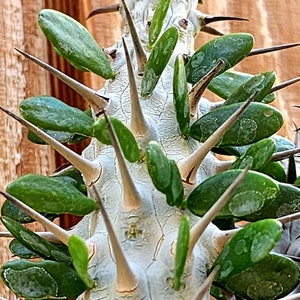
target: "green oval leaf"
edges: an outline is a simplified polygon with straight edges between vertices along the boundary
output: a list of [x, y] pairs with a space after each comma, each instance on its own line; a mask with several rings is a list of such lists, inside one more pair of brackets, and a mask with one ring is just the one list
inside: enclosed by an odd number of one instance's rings
[[179, 126], [180, 132], [184, 135], [186, 135], [188, 131], [190, 123], [190, 108], [188, 94], [188, 86], [187, 84], [184, 63], [182, 56], [178, 55], [175, 62], [173, 80], [173, 100], [175, 108], [176, 114], [176, 118]]
[[44, 9], [40, 11], [38, 21], [41, 28], [44, 34], [54, 47], [54, 50], [76, 68], [83, 71], [90, 71], [106, 79], [112, 78], [116, 77], [111, 68], [110, 64], [104, 53], [97, 43], [86, 28], [74, 19], [58, 11], [50, 9]]
[[[1, 208], [1, 215], [4, 216], [8, 217], [20, 223], [28, 223], [36, 221], [26, 214], [20, 209], [9, 201], [7, 200], [5, 200]], [[43, 216], [52, 221], [53, 220], [59, 216], [58, 214], [51, 214], [40, 212]]]
[[181, 279], [184, 271], [184, 267], [185, 265], [188, 252], [189, 241], [190, 233], [190, 225], [189, 220], [187, 216], [182, 216], [179, 228], [177, 241], [176, 246], [175, 264], [174, 273], [173, 283], [174, 285], [174, 289], [178, 291], [181, 287]]
[[208, 89], [220, 97], [224, 99], [226, 99], [239, 87], [252, 77], [250, 74], [236, 71], [226, 71], [213, 78], [208, 86]]
[[[279, 190], [277, 183], [265, 175], [254, 171], [248, 171], [248, 172], [244, 180], [236, 189], [231, 197], [217, 215], [218, 218], [234, 217], [238, 217], [240, 218], [255, 212], [259, 211], [264, 207], [270, 204], [277, 197]], [[194, 214], [199, 216], [203, 216], [217, 200], [222, 195], [241, 172], [241, 170], [229, 170], [218, 174], [217, 174], [205, 180], [196, 187], [187, 198], [187, 205], [189, 210]]]
[[150, 55], [147, 63], [145, 69], [141, 84], [141, 93], [142, 97], [148, 97], [153, 91], [156, 86], [158, 81], [170, 58], [173, 52], [177, 42], [178, 38], [178, 29], [175, 27], [170, 27], [165, 31], [155, 45]]
[[194, 53], [186, 66], [187, 81], [193, 84], [195, 84], [213, 68], [220, 59], [225, 63], [219, 74], [234, 66], [239, 62], [245, 57], [246, 57], [251, 50], [253, 46], [254, 41], [252, 35], [245, 33], [233, 33], [235, 34], [230, 34], [219, 37], [210, 41], [201, 47]]
[[300, 211], [300, 189], [290, 184], [278, 182], [278, 184], [280, 191], [278, 195], [275, 200], [258, 212], [245, 217], [246, 220], [252, 221], [259, 220], [266, 218], [277, 218]]
[[29, 174], [19, 178], [7, 186], [7, 192], [31, 207], [37, 211], [57, 214], [68, 213], [76, 215], [85, 215], [98, 208], [94, 200], [83, 195], [72, 183], [60, 180], [58, 178], [42, 176], [42, 175]]
[[71, 258], [63, 252], [54, 244], [49, 242], [30, 230], [23, 226], [19, 223], [7, 217], [3, 216], [1, 219], [6, 228], [8, 229], [19, 242], [34, 253], [43, 258], [57, 261], [66, 263], [67, 264], [71, 264]]
[[80, 278], [74, 269], [66, 264], [60, 262], [50, 261], [33, 262], [22, 259], [8, 262], [1, 266], [1, 277], [4, 283], [15, 293], [25, 298], [52, 299], [56, 297], [64, 297], [68, 299], [74, 299], [86, 290], [86, 286]]
[[220, 270], [216, 279], [217, 282], [225, 282], [234, 276], [239, 274], [248, 268], [261, 261], [268, 255], [270, 250], [273, 248], [280, 238], [282, 230], [281, 222], [271, 219], [266, 219], [248, 225], [240, 230], [232, 237], [228, 241], [215, 261], [212, 268], [219, 266]]
[[38, 96], [34, 97], [28, 98], [21, 102], [19, 108], [22, 115], [25, 119], [37, 126], [43, 129], [67, 133], [76, 134], [80, 134], [86, 136], [92, 136], [92, 126], [94, 122], [93, 119], [84, 112], [76, 108], [72, 107], [57, 99], [53, 97], [47, 96]]
[[171, 182], [171, 165], [169, 160], [162, 151], [158, 143], [151, 140], [148, 145], [146, 151], [146, 159], [148, 171], [153, 183], [157, 190], [161, 191], [162, 193], [166, 192]]
[[276, 146], [274, 141], [270, 138], [266, 138], [259, 141], [249, 147], [244, 154], [243, 154], [238, 158], [236, 160], [231, 167], [231, 169], [242, 169], [249, 165], [249, 161], [251, 161], [251, 169], [257, 171], [264, 167], [270, 159], [276, 149]]
[[[230, 146], [241, 146], [254, 143], [262, 139], [270, 136], [279, 130], [283, 124], [283, 119], [281, 113], [276, 109], [268, 105], [260, 103], [251, 103], [248, 107], [230, 128], [226, 132], [217, 146], [219, 147]], [[217, 130], [243, 103], [234, 104], [223, 106], [212, 111], [206, 114], [196, 121], [191, 127], [189, 132], [190, 136], [199, 141], [203, 142]]]
[[269, 161], [264, 167], [259, 170], [260, 172], [265, 174], [279, 182], [287, 183], [287, 176], [285, 172], [285, 170], [281, 163], [272, 161]]
[[[114, 117], [109, 117], [109, 119], [112, 124], [117, 137], [121, 148], [125, 158], [130, 162], [135, 162], [141, 158], [141, 153], [136, 141], [131, 131], [120, 121]], [[107, 124], [104, 118], [99, 118], [93, 125], [93, 134], [102, 144], [112, 145], [110, 134], [107, 127]]]
[[300, 273], [298, 265], [290, 259], [275, 253], [270, 253], [262, 260], [254, 264], [242, 272], [226, 281], [225, 288], [244, 299], [257, 300], [257, 299], [261, 300], [278, 299], [283, 297], [293, 291], [299, 283]]
[[167, 203], [171, 206], [177, 206], [181, 205], [183, 198], [183, 196], [184, 192], [180, 173], [177, 166], [176, 162], [173, 160], [169, 160], [171, 171], [171, 179], [170, 184], [167, 189], [165, 193], [167, 198]]
[[18, 241], [19, 240], [14, 239], [10, 242], [9, 247], [9, 249], [12, 254], [21, 258], [28, 259], [33, 259], [38, 257], [38, 255], [32, 251], [31, 251]]
[[265, 72], [253, 76], [235, 90], [229, 95], [224, 104], [225, 105], [246, 101], [254, 92], [258, 92], [253, 100], [253, 101], [258, 102], [262, 101], [267, 94], [268, 94], [276, 79], [275, 72]]
[[157, 39], [160, 34], [163, 24], [165, 18], [170, 5], [170, 0], [159, 0], [154, 13], [149, 30], [148, 37], [149, 35], [148, 47], [151, 49], [155, 43]]
[[80, 237], [76, 235], [72, 235], [69, 239], [68, 244], [69, 251], [72, 258], [72, 261], [75, 269], [80, 277], [89, 289], [93, 288], [95, 284], [94, 280], [92, 280], [92, 279], [88, 273], [88, 266], [89, 262], [88, 255], [88, 251], [87, 247], [85, 243]]

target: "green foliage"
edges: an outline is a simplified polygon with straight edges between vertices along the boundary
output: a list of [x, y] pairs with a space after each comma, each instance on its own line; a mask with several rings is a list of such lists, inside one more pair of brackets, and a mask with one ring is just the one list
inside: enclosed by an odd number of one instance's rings
[[42, 9], [39, 14], [39, 24], [44, 34], [53, 46], [55, 51], [75, 67], [83, 71], [91, 71], [100, 76], [106, 79], [113, 78], [115, 75], [111, 68], [108, 60], [102, 50], [98, 45], [87, 29], [74, 19], [64, 14], [54, 10], [48, 9]]

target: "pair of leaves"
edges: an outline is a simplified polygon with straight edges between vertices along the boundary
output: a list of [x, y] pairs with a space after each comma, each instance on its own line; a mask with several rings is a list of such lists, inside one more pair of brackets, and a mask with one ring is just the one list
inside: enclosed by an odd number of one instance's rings
[[[283, 119], [281, 113], [276, 109], [268, 105], [260, 103], [251, 103], [248, 107], [236, 121], [226, 132], [218, 144], [217, 147], [240, 146], [254, 143], [262, 139], [270, 136], [279, 130], [283, 124]], [[203, 142], [213, 134], [243, 103], [235, 103], [217, 108], [198, 119], [191, 127], [189, 132], [190, 136], [199, 141]]]
[[146, 151], [146, 160], [149, 174], [156, 189], [166, 195], [167, 199], [167, 203], [171, 206], [178, 206], [182, 203], [183, 197], [183, 187], [180, 174], [177, 166], [174, 160], [168, 159], [162, 151], [158, 143], [153, 141], [148, 144]]
[[284, 257], [269, 253], [281, 237], [282, 228], [281, 223], [272, 219], [266, 219], [248, 225], [236, 233], [225, 245], [213, 265], [212, 269], [219, 267], [219, 271], [215, 281], [220, 283], [229, 290], [237, 295], [246, 299], [259, 299], [264, 300], [282, 297], [289, 293], [297, 286], [300, 276], [300, 271], [298, 266], [292, 261]]
[[[20, 104], [20, 111], [23, 117], [28, 121], [48, 132], [55, 138], [58, 137], [60, 142], [64, 142], [66, 137], [72, 141], [74, 136], [95, 137], [102, 143], [111, 145], [111, 138], [104, 118], [101, 118], [95, 122], [92, 117], [80, 110], [72, 107], [53, 97], [47, 96], [39, 96], [26, 99]], [[121, 122], [115, 118], [111, 117], [110, 120], [114, 128], [124, 155], [127, 160], [131, 162], [134, 162], [140, 159], [140, 152], [136, 141], [130, 130]]]
[[34, 298], [47, 299], [63, 297], [69, 299], [75, 299], [86, 290], [86, 286], [77, 273], [72, 267], [64, 263], [60, 262], [46, 260], [39, 262], [33, 262], [24, 259], [7, 262], [1, 267], [1, 277], [3, 281], [9, 288], [22, 297], [31, 299]]

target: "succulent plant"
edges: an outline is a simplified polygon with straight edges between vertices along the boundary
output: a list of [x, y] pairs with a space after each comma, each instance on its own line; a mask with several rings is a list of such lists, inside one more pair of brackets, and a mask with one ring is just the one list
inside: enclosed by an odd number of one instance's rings
[[[300, 191], [292, 182], [288, 182], [286, 171], [278, 161], [292, 156], [299, 151], [292, 142], [275, 134], [283, 124], [283, 115], [269, 104], [275, 99], [274, 91], [290, 83], [274, 86], [275, 73], [271, 71], [253, 75], [234, 71], [230, 69], [248, 56], [298, 45], [290, 44], [262, 50], [253, 49], [254, 37], [247, 33], [222, 34], [206, 26], [210, 21], [240, 18], [224, 17], [212, 18], [196, 10], [198, 1], [124, 1], [108, 10], [119, 10], [126, 23], [122, 41], [118, 42], [112, 55], [106, 55], [86, 29], [72, 18], [55, 10], [45, 9], [39, 12], [39, 25], [57, 53], [79, 70], [93, 72], [108, 80], [103, 88], [97, 92], [76, 81], [39, 59], [21, 50], [16, 50], [63, 81], [86, 99], [91, 109], [84, 112], [50, 96], [37, 96], [25, 99], [20, 105], [20, 117], [1, 107], [2, 111], [10, 115], [29, 130], [28, 138], [34, 142], [48, 144], [61, 153], [73, 166], [51, 176], [28, 174], [10, 183], [2, 193], [7, 199], [1, 210], [2, 222], [14, 237], [10, 249], [19, 259], [5, 263], [1, 268], [1, 278], [14, 293], [28, 299], [209, 299], [210, 294], [217, 299], [278, 299], [291, 293], [299, 283], [300, 269], [294, 260], [298, 260], [296, 251], [286, 254], [286, 247], [292, 243], [282, 224], [298, 219]], [[84, 216], [74, 228], [66, 231], [51, 221], [64, 213]], [[221, 35], [193, 51], [193, 40], [200, 30]], [[74, 143], [92, 137], [90, 145], [79, 155], [68, 149], [63, 143]], [[36, 220], [44, 225], [51, 234], [43, 235], [32, 232], [22, 225]], [[203, 93], [207, 88], [223, 99], [217, 103], [204, 98]], [[230, 155], [236, 159], [221, 161], [215, 154]], [[92, 12], [92, 16], [107, 10], [102, 8]], [[144, 16], [152, 19], [145, 23]]]

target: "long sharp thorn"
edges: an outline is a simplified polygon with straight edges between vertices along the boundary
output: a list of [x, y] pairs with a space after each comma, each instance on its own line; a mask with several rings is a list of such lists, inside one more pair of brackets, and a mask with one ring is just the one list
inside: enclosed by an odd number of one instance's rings
[[9, 201], [20, 209], [25, 213], [38, 222], [57, 237], [63, 244], [68, 245], [68, 241], [71, 234], [46, 218], [44, 216], [37, 212], [27, 205], [11, 195], [5, 192], [0, 190], [0, 194], [1, 194]]
[[287, 81], [280, 83], [276, 85], [270, 89], [269, 93], [275, 92], [279, 90], [289, 86], [295, 83], [300, 81], [300, 77], [296, 77], [296, 78], [291, 79]]
[[239, 17], [225, 16], [216, 16], [204, 15], [200, 14], [199, 21], [200, 19], [200, 27], [202, 32], [205, 32], [213, 35], [220, 36], [224, 34], [221, 32], [209, 26], [207, 26], [207, 24], [215, 22], [224, 21], [248, 21], [248, 19], [243, 18]]
[[19, 49], [15, 48], [16, 52], [17, 51], [27, 58], [31, 60], [49, 72], [67, 85], [79, 94], [85, 99], [86, 99], [91, 106], [94, 110], [96, 115], [97, 114], [102, 111], [107, 107], [109, 99], [101, 95], [97, 92], [90, 88], [89, 88], [70, 77], [66, 75], [62, 72], [51, 66], [45, 62]]
[[94, 16], [99, 14], [115, 12], [119, 11], [120, 7], [120, 5], [118, 4], [114, 4], [112, 5], [107, 6], [103, 7], [100, 7], [93, 10], [92, 10], [86, 19], [88, 19]]
[[112, 125], [108, 117], [104, 111], [104, 116], [106, 121], [108, 130], [111, 138], [113, 147], [114, 147], [119, 166], [123, 187], [123, 200], [122, 204], [124, 209], [128, 211], [136, 210], [142, 206], [142, 202], [138, 191], [135, 186], [131, 176], [130, 176], [124, 157], [114, 130]]
[[289, 295], [285, 297], [284, 297], [277, 300], [299, 300], [300, 298], [300, 293], [296, 293], [296, 294]]
[[120, 244], [117, 238], [112, 225], [106, 211], [101, 199], [94, 185], [93, 184], [92, 189], [96, 200], [100, 208], [107, 231], [109, 235], [110, 240], [116, 263], [117, 272], [116, 287], [119, 292], [129, 292], [135, 290], [138, 286], [138, 281], [131, 269], [127, 261]]
[[230, 198], [240, 183], [242, 182], [250, 168], [249, 166], [243, 170], [239, 175], [232, 183], [215, 203], [198, 222], [192, 228], [190, 232], [189, 251], [189, 257], [190, 257], [194, 248], [194, 247], [204, 231], [212, 220], [216, 217], [217, 213], [220, 211]]
[[125, 1], [126, 0], [121, 0], [126, 16], [132, 39], [134, 48], [136, 53], [138, 68], [138, 74], [141, 75], [144, 73], [144, 70], [147, 63], [147, 57], [141, 43], [134, 24], [131, 14]]
[[277, 220], [283, 224], [296, 220], [300, 219], [300, 212], [296, 212], [296, 213], [291, 214], [281, 217], [277, 218]]
[[251, 56], [261, 54], [267, 53], [275, 51], [277, 51], [294, 47], [299, 46], [300, 44], [299, 42], [295, 43], [292, 43], [286, 44], [275, 46], [274, 46], [263, 48], [254, 49], [249, 52], [248, 56]]
[[193, 87], [189, 93], [190, 113], [191, 117], [195, 117], [200, 99], [204, 91], [208, 85], [211, 81], [222, 68], [224, 65], [224, 61], [220, 60], [218, 62], [209, 73], [199, 80]]
[[215, 267], [206, 279], [199, 289], [196, 294], [192, 299], [193, 300], [202, 300], [204, 299], [206, 294], [209, 294], [210, 288], [214, 280], [218, 274], [219, 270], [220, 267], [218, 266], [216, 267]]
[[289, 156], [294, 155], [300, 153], [300, 148], [296, 148], [292, 149], [284, 151], [278, 152], [272, 155], [271, 160], [272, 161], [277, 161], [282, 160], [289, 157]]
[[207, 15], [203, 18], [203, 22], [205, 25], [213, 22], [226, 21], [249, 21], [248, 19], [240, 17], [228, 16], [213, 16]]
[[97, 181], [101, 175], [102, 169], [100, 163], [91, 161], [86, 159], [82, 157], [65, 146], [31, 123], [24, 119], [16, 115], [4, 108], [0, 106], [0, 109], [16, 120], [28, 129], [34, 133], [46, 142], [53, 148], [58, 152], [65, 158], [76, 168], [82, 173], [85, 178], [87, 184], [89, 185]]
[[149, 130], [141, 108], [134, 74], [130, 58], [126, 44], [124, 38], [122, 38], [125, 54], [127, 66], [130, 87], [131, 103], [131, 128], [135, 136], [143, 136], [147, 134], [148, 130]]
[[257, 93], [254, 93], [247, 101], [220, 126], [197, 150], [188, 157], [178, 161], [177, 163], [181, 176], [182, 180], [186, 183], [191, 185], [195, 184], [197, 175], [198, 169], [201, 163], [210, 150], [218, 143], [221, 138], [229, 128], [237, 119], [244, 111], [255, 97]]

